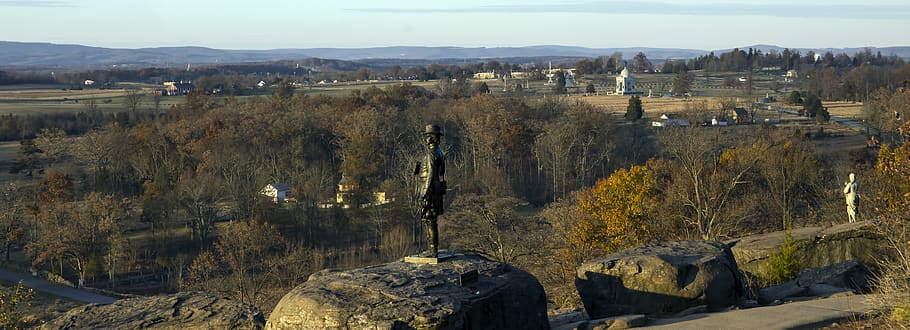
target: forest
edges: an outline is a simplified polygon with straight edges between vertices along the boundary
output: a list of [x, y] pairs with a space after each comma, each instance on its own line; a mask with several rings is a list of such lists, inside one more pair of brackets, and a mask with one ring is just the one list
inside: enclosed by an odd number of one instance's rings
[[[142, 110], [119, 116], [78, 119], [84, 129], [76, 130], [51, 124], [35, 126], [35, 139], [22, 139], [15, 170], [35, 184], [9, 183], [0, 192], [0, 216], [7, 263], [20, 251], [33, 268], [59, 275], [75, 283], [121, 292], [142, 294], [194, 290], [218, 291], [269, 312], [282, 295], [320, 269], [358, 267], [395, 260], [421, 249], [422, 236], [417, 214], [412, 171], [423, 150], [420, 129], [430, 122], [443, 128], [449, 187], [445, 215], [440, 218], [442, 248], [469, 249], [529, 271], [542, 282], [554, 307], [579, 305], [573, 285], [574, 269], [583, 260], [659, 240], [692, 239], [721, 240], [802, 226], [843, 222], [839, 179], [854, 171], [863, 181], [863, 217], [896, 223], [906, 219], [910, 192], [908, 65], [874, 66], [864, 94], [866, 116], [878, 131], [891, 137], [883, 147], [847, 154], [818, 150], [825, 128], [783, 128], [767, 125], [654, 129], [642, 120], [610, 115], [615, 111], [557, 95], [538, 97], [486, 94], [473, 87], [454, 93], [446, 83], [433, 91], [404, 82], [383, 88], [369, 87], [339, 98], [278, 89], [271, 95], [240, 98], [191, 93], [183, 103], [162, 111]], [[286, 182], [296, 202], [276, 204], [259, 194], [265, 184]], [[334, 204], [338, 184], [344, 180], [354, 187], [350, 209]], [[723, 103], [689, 102], [687, 114], [701, 114], [725, 109]], [[355, 207], [370, 202], [374, 192], [384, 192], [392, 203], [373, 207]], [[827, 101], [837, 97], [822, 83], [811, 91]], [[845, 79], [860, 67], [837, 71], [831, 79]]]

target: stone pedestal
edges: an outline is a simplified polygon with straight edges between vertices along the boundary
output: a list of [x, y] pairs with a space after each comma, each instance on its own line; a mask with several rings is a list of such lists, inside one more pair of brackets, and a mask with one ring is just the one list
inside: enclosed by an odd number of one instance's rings
[[437, 264], [441, 262], [454, 257], [451, 253], [445, 252], [439, 252], [436, 257], [423, 257], [418, 254], [405, 257], [403, 261], [407, 263], [420, 264]]

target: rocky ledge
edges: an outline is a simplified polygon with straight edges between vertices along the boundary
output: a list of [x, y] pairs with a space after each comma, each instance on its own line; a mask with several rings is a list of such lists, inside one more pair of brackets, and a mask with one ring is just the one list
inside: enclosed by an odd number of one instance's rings
[[269, 317], [266, 329], [527, 329], [545, 329], [549, 327], [546, 309], [546, 296], [540, 283], [530, 274], [503, 263], [495, 262], [473, 253], [452, 251], [453, 257], [436, 264], [414, 264], [401, 261], [370, 267], [345, 271], [325, 270], [315, 273], [303, 284], [298, 286], [283, 297]]
[[[801, 257], [805, 267], [822, 267], [852, 260], [857, 260], [870, 267], [874, 274], [877, 270], [875, 266], [882, 260], [889, 257], [893, 252], [887, 239], [881, 235], [874, 222], [868, 221], [842, 224], [829, 227], [808, 227], [791, 230], [791, 236], [797, 251], [797, 255]], [[784, 241], [786, 232], [782, 231], [765, 234], [756, 235], [728, 241], [741, 271], [749, 273], [761, 273], [763, 269], [767, 267], [770, 255], [779, 251]]]
[[181, 330], [226, 329], [262, 329], [265, 324], [264, 316], [253, 307], [228, 298], [205, 292], [182, 292], [177, 294], [119, 300], [109, 305], [100, 305], [92, 304], [76, 308], [57, 318], [43, 325], [41, 329], [141, 329], [148, 328]]

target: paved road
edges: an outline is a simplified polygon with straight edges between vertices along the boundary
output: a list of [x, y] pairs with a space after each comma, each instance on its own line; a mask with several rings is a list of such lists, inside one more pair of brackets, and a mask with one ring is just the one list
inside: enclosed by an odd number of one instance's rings
[[760, 307], [716, 313], [695, 314], [675, 319], [665, 319], [653, 321], [640, 329], [678, 329], [682, 330], [723, 329], [804, 329], [818, 328], [830, 325], [835, 322], [861, 318], [863, 314], [870, 312], [872, 308], [868, 302], [870, 295], [855, 295], [843, 297], [832, 298], [790, 303], [768, 307]]
[[25, 286], [29, 287], [35, 290], [74, 300], [98, 304], [110, 304], [116, 301], [116, 298], [93, 293], [62, 285], [28, 275], [10, 271], [8, 270], [0, 269], [0, 279], [15, 283], [21, 280]]

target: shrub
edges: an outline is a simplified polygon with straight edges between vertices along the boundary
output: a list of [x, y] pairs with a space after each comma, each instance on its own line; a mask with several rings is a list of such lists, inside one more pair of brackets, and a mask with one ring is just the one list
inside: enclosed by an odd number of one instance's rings
[[18, 329], [25, 328], [23, 322], [23, 318], [27, 310], [31, 303], [34, 293], [32, 289], [24, 287], [21, 281], [16, 286], [0, 289], [0, 325], [4, 329]]
[[785, 233], [785, 239], [779, 251], [771, 255], [767, 267], [767, 273], [769, 284], [774, 285], [783, 283], [795, 279], [802, 268], [802, 264], [801, 259], [797, 253], [795, 244], [792, 238], [790, 230]]

